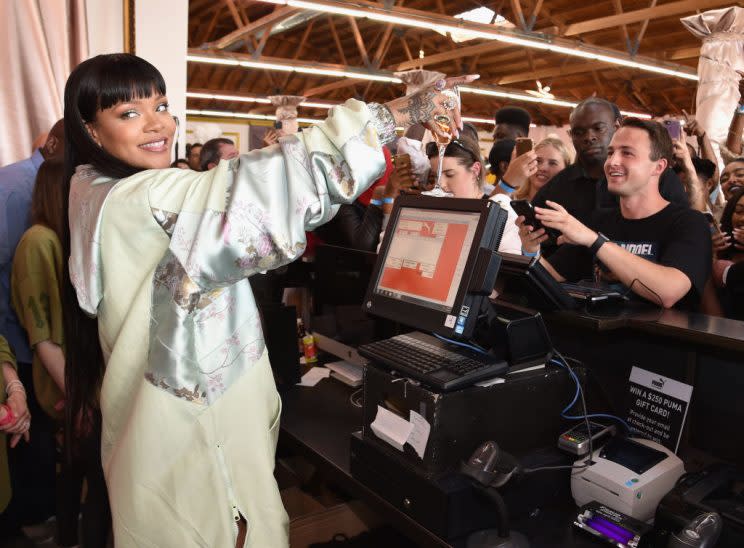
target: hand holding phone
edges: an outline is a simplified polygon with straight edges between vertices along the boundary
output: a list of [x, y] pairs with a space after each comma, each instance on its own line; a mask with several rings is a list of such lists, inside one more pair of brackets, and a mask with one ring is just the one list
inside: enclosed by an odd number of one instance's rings
[[516, 138], [516, 147], [515, 145], [516, 152], [516, 156], [520, 156], [532, 150], [533, 150], [533, 142], [531, 138], [525, 137]]
[[681, 122], [677, 120], [665, 120], [664, 125], [668, 132], [672, 141], [677, 141], [683, 139]]
[[527, 200], [512, 200], [511, 205], [517, 215], [525, 218], [524, 224], [532, 226], [534, 230], [544, 229], [550, 240], [554, 243], [560, 235], [560, 232], [555, 229], [544, 226], [537, 217], [533, 205]]

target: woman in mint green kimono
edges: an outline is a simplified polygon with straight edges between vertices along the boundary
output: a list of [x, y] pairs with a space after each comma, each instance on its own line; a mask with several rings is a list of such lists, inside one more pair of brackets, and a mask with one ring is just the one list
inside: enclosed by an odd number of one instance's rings
[[472, 77], [444, 80], [411, 96], [381, 106], [352, 100], [330, 110], [327, 120], [296, 135], [281, 137], [279, 144], [230, 160], [203, 174], [168, 168], [175, 124], [168, 110], [163, 78], [150, 63], [129, 54], [98, 56], [79, 65], [70, 76], [65, 91], [66, 164], [69, 178], [69, 299], [74, 299], [85, 314], [64, 327], [69, 335], [67, 379], [69, 422], [83, 428], [98, 401], [102, 417], [102, 461], [108, 484], [116, 547], [281, 547], [287, 545], [287, 520], [272, 473], [280, 409], [248, 276], [298, 259], [305, 247], [305, 233], [330, 220], [341, 203], [351, 202], [384, 172], [383, 144], [394, 137], [394, 127], [431, 122], [436, 115], [449, 115], [455, 135], [460, 122], [456, 103], [440, 92]]

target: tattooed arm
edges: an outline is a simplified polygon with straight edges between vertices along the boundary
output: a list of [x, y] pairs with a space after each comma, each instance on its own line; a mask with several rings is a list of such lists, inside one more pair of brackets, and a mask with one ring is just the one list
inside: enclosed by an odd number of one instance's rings
[[[386, 104], [393, 116], [397, 125], [407, 127], [419, 123], [426, 125], [432, 132], [444, 138], [450, 138], [440, 126], [434, 122], [434, 117], [438, 115], [446, 115], [452, 120], [451, 131], [456, 138], [459, 134], [458, 130], [462, 127], [459, 105], [455, 105], [451, 110], [444, 107], [448, 102], [452, 101], [451, 97], [437, 90], [433, 84], [415, 93], [396, 99]], [[459, 77], [447, 78], [443, 90], [449, 90], [458, 85], [469, 83], [477, 79], [477, 74]]]

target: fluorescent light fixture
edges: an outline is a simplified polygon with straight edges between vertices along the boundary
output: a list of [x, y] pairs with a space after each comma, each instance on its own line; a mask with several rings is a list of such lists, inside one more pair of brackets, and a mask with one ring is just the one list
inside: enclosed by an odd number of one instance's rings
[[402, 82], [398, 77], [375, 73], [338, 70], [312, 66], [313, 65], [300, 66], [259, 61], [254, 61], [207, 56], [191, 55], [187, 55], [187, 61], [192, 62], [238, 66], [248, 68], [286, 72], [295, 72], [305, 74], [346, 78], [350, 78], [375, 81], [393, 83], [400, 83]]
[[495, 125], [495, 118], [486, 118], [471, 116], [462, 116], [461, 118], [464, 122], [479, 123], [486, 124], [490, 124]]
[[[549, 104], [556, 107], [574, 108], [578, 103], [574, 102], [544, 98], [523, 94], [466, 86], [460, 86], [460, 92], [471, 93], [528, 102]], [[186, 91], [186, 97], [194, 98], [268, 104], [272, 102], [265, 97], [230, 95]], [[304, 101], [297, 106], [311, 108], [321, 108], [328, 109], [341, 103], [333, 102]], [[463, 121], [475, 123], [494, 124], [494, 119], [478, 116], [462, 116]], [[628, 111], [621, 111], [622, 115], [646, 119], [652, 119], [651, 114]]]
[[186, 91], [186, 97], [195, 98], [219, 100], [242, 102], [258, 103], [267, 104], [271, 104], [271, 101], [267, 98], [262, 97], [240, 96], [194, 92]]
[[[269, 115], [250, 113], [246, 113], [225, 111], [190, 109], [186, 109], [186, 114], [194, 116], [233, 118], [258, 120], [271, 121], [276, 120], [276, 115]], [[323, 120], [307, 118], [297, 118], [297, 121], [302, 123], [315, 124]]]
[[506, 43], [592, 60], [695, 81], [699, 80], [697, 74], [650, 63], [645, 63], [589, 49], [583, 49], [583, 46], [571, 47], [552, 43], [548, 39], [542, 40], [536, 38], [522, 37], [497, 30], [486, 30], [474, 29], [452, 24], [444, 24], [427, 21], [419, 17], [406, 17], [378, 11], [369, 11], [363, 9], [319, 2], [311, 2], [303, 0], [260, 0], [260, 1], [291, 6], [314, 11], [362, 18], [404, 26], [430, 29], [443, 34], [448, 32], [455, 35], [467, 32], [469, 37], [500, 41]]

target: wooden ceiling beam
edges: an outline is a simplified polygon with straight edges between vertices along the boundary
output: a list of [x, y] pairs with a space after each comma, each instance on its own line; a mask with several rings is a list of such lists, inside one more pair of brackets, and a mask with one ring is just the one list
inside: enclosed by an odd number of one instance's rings
[[223, 49], [238, 41], [250, 35], [254, 35], [259, 32], [264, 30], [268, 27], [297, 13], [298, 9], [290, 7], [278, 7], [273, 12], [265, 16], [239, 28], [232, 32], [215, 41], [212, 45], [218, 49]]
[[348, 16], [348, 20], [358, 49], [360, 53], [362, 61], [365, 67], [371, 67], [370, 61], [365, 47], [364, 42], [354, 17]]
[[408, 61], [398, 64], [395, 70], [401, 71], [424, 66], [446, 62], [455, 59], [459, 59], [471, 56], [483, 54], [505, 49], [514, 46], [498, 42], [487, 42], [471, 46], [459, 47], [451, 51], [444, 52], [427, 56], [422, 59], [414, 58]]
[[302, 95], [306, 97], [316, 96], [334, 90], [352, 86], [360, 81], [359, 79], [345, 78], [345, 79], [316, 87], [307, 89], [302, 92]]
[[343, 64], [348, 64], [339, 36], [331, 15], [328, 15], [327, 20], [339, 55], [340, 59]]
[[[641, 42], [643, 39], [647, 30], [650, 20], [651, 19], [647, 19], [642, 22], [641, 28], [631, 49], [631, 53], [634, 54], [639, 50]], [[651, 0], [650, 7], [651, 8], [655, 7], [657, 3], [657, 0]]]
[[684, 48], [668, 51], [665, 58], [672, 60], [677, 60], [693, 58], [699, 57], [700, 53], [700, 47], [692, 47], [688, 48]]
[[596, 71], [599, 67], [597, 63], [592, 62], [547, 68], [537, 70], [511, 74], [501, 77], [496, 83], [499, 85], [506, 85], [518, 82], [548, 78], [564, 75], [586, 73]]
[[708, 9], [727, 6], [731, 4], [731, 0], [681, 0], [653, 7], [641, 9], [575, 23], [567, 25], [562, 36], [574, 36], [608, 28], [613, 28], [625, 24], [637, 23], [649, 19], [656, 19], [664, 17], [671, 17], [688, 13], [691, 14]]
[[241, 16], [238, 12], [234, 2], [234, 0], [224, 0], [224, 4], [227, 5], [229, 11], [235, 23], [236, 28], [240, 29], [241, 28], [248, 24], [248, 21], [243, 20]]

